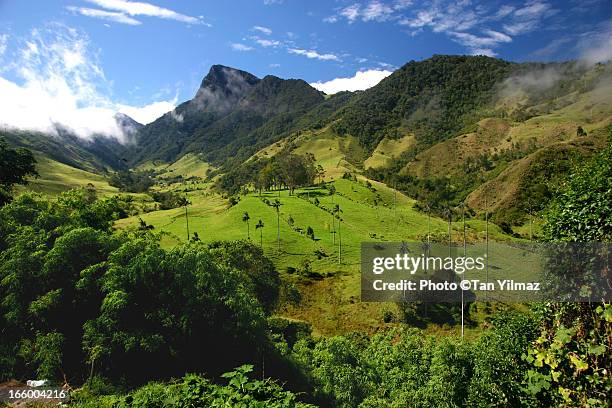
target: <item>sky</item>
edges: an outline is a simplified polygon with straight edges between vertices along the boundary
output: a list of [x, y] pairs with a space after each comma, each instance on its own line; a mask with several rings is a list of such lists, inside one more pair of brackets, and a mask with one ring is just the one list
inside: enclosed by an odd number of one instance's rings
[[270, 74], [285, 78], [300, 78], [328, 94], [344, 90], [368, 89], [408, 61], [426, 59], [435, 54], [458, 54], [487, 55], [514, 61], [554, 61], [580, 58], [592, 62], [609, 60], [612, 56], [612, 2], [608, 0], [526, 1], [498, 0], [423, 1], [411, 0], [338, 0], [334, 1], [268, 0], [199, 1], [55, 0], [36, 1], [0, 0], [0, 126], [49, 131], [59, 122], [84, 138], [100, 132], [122, 138], [113, 116], [118, 111], [128, 114], [141, 123], [149, 123], [181, 102], [192, 98], [211, 65], [220, 64], [245, 70], [261, 77]]

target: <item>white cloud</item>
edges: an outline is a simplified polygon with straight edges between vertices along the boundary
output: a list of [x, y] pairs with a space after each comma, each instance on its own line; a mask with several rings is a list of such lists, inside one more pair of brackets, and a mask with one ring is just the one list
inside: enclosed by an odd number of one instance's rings
[[269, 5], [282, 4], [284, 0], [265, 0], [263, 1], [265, 5]]
[[254, 26], [253, 29], [267, 35], [271, 35], [272, 34], [272, 30], [269, 28], [262, 26]]
[[508, 35], [491, 30], [484, 30], [484, 36], [478, 36], [473, 34], [461, 32], [455, 32], [451, 34], [457, 42], [473, 50], [481, 50], [485, 47], [494, 47], [501, 43], [507, 43], [512, 41], [512, 38]]
[[154, 17], [172, 20], [190, 24], [203, 24], [208, 25], [210, 24], [203, 23], [200, 17], [195, 17], [179, 13], [175, 11], [154, 5], [150, 3], [124, 0], [87, 0], [87, 1], [105, 9], [111, 10], [132, 16], [141, 16]]
[[[483, 2], [474, 2], [467, 0], [439, 0], [430, 2], [424, 2], [419, 6], [415, 6], [399, 19], [399, 24], [414, 29], [407, 33], [413, 37], [427, 28], [436, 33], [444, 33], [456, 42], [467, 47], [472, 54], [495, 55], [495, 48], [512, 41], [512, 37], [522, 35], [533, 31], [540, 27], [545, 19], [554, 15], [558, 10], [554, 9], [550, 3], [544, 0], [526, 0], [522, 7], [508, 4], [494, 8]], [[503, 27], [503, 32], [490, 30], [488, 24], [495, 21]], [[474, 33], [477, 29], [481, 34]]]
[[327, 94], [333, 94], [342, 91], [349, 91], [364, 90], [374, 86], [386, 77], [393, 73], [392, 71], [384, 70], [368, 70], [364, 71], [358, 71], [353, 77], [343, 78], [336, 78], [329, 81], [311, 83], [310, 85], [317, 89], [326, 93]]
[[389, 19], [395, 10], [390, 6], [379, 1], [374, 0], [369, 3], [364, 9], [361, 14], [363, 21], [385, 21]]
[[417, 13], [417, 15], [413, 18], [407, 18], [400, 21], [400, 25], [406, 25], [412, 28], [420, 28], [428, 25], [434, 22], [435, 15], [432, 11], [424, 10]]
[[277, 47], [282, 44], [279, 41], [275, 40], [263, 39], [254, 37], [253, 40], [258, 44], [264, 47]]
[[379, 0], [370, 0], [367, 4], [361, 5], [359, 3], [355, 3], [340, 10], [337, 15], [335, 15], [324, 18], [323, 22], [333, 23], [337, 22], [340, 16], [348, 20], [349, 24], [354, 22], [359, 19], [365, 22], [374, 21], [381, 22], [400, 18], [398, 13], [412, 5], [412, 0], [396, 0], [392, 2], [386, 2]]
[[482, 55], [490, 57], [495, 57], [497, 54], [490, 48], [472, 48], [471, 50], [471, 54], [474, 55]]
[[540, 17], [551, 9], [550, 5], [544, 2], [537, 2], [537, 1], [529, 4], [522, 8], [515, 11], [514, 15], [518, 17], [523, 18], [531, 19]]
[[502, 5], [499, 9], [492, 17], [493, 20], [497, 20], [502, 19], [507, 16], [511, 14], [515, 9], [515, 7], [510, 5]]
[[147, 124], [152, 122], [164, 114], [173, 110], [176, 106], [177, 98], [170, 101], [158, 101], [141, 107], [137, 107], [126, 105], [117, 104], [118, 111], [127, 115], [142, 124]]
[[323, 22], [330, 23], [336, 23], [338, 21], [338, 17], [333, 15], [331, 16], [325, 17], [323, 20]]
[[238, 51], [249, 51], [253, 50], [253, 47], [240, 43], [230, 43], [230, 46], [233, 50]]
[[341, 10], [339, 14], [344, 17], [351, 23], [353, 22], [359, 17], [360, 13], [360, 8], [359, 4], [354, 4], [352, 5], [347, 7]]
[[6, 69], [20, 80], [14, 82], [0, 75], [0, 124], [4, 127], [55, 133], [58, 126], [71, 130], [78, 136], [87, 139], [98, 133], [124, 141], [124, 136], [114, 117], [120, 109], [124, 111], [132, 109], [144, 121], [148, 121], [163, 110], [173, 108], [175, 101], [159, 102], [140, 108], [136, 108], [115, 103], [107, 96], [110, 91], [110, 83], [106, 78], [95, 57], [89, 50], [88, 38], [76, 30], [53, 22], [41, 30], [34, 29], [27, 40], [22, 40], [23, 46], [12, 55], [12, 62]]
[[602, 62], [612, 61], [612, 18], [598, 25], [594, 31], [583, 34], [577, 45], [577, 51], [579, 52], [580, 58], [590, 64]]
[[4, 34], [0, 35], [0, 56], [2, 56], [5, 52], [7, 48], [8, 42], [8, 38], [9, 38], [8, 34]]
[[507, 14], [511, 21], [503, 25], [504, 31], [512, 35], [522, 35], [533, 31], [539, 27], [543, 19], [544, 19], [553, 15], [558, 11], [545, 1], [532, 1], [527, 3], [524, 7], [519, 8]]
[[503, 27], [506, 32], [512, 35], [516, 35], [525, 34], [534, 30], [538, 27], [540, 21], [536, 20], [529, 20], [527, 21], [520, 21], [508, 24], [504, 24]]
[[316, 59], [326, 61], [340, 61], [339, 57], [331, 53], [321, 54], [314, 50], [308, 50], [292, 48], [288, 48], [288, 52], [293, 54], [305, 56], [310, 59]]
[[67, 9], [73, 12], [89, 17], [97, 18], [123, 24], [134, 25], [139, 25], [143, 23], [123, 13], [89, 8], [68, 6]]

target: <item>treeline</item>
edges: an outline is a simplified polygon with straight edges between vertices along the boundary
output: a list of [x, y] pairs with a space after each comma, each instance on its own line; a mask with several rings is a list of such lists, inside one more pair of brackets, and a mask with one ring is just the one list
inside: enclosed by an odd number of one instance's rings
[[245, 186], [252, 186], [256, 191], [270, 190], [289, 189], [290, 194], [294, 193], [295, 188], [313, 185], [317, 179], [322, 180], [325, 173], [321, 165], [316, 165], [314, 154], [308, 153], [301, 155], [286, 152], [282, 152], [270, 158], [265, 158], [246, 163], [221, 176], [217, 184], [218, 188], [231, 194], [236, 194]]

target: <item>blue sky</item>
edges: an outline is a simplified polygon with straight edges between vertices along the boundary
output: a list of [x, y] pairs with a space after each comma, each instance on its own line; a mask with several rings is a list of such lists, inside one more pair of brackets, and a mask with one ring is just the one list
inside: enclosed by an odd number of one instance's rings
[[[485, 54], [515, 61], [539, 60], [544, 61], [584, 58], [592, 60], [609, 59], [612, 48], [612, 2], [605, 0], [561, 1], [532, 0], [524, 1], [438, 1], [426, 2], [405, 0], [325, 1], [260, 0], [228, 1], [179, 1], [73, 0], [29, 2], [16, 0], [0, 1], [0, 91], [5, 95], [15, 92], [15, 97], [27, 105], [29, 96], [43, 92], [38, 110], [48, 109], [56, 96], [65, 98], [53, 106], [56, 121], [70, 121], [77, 113], [83, 117], [73, 127], [86, 127], [98, 110], [122, 110], [146, 122], [194, 95], [200, 82], [212, 64], [222, 64], [246, 70], [260, 77], [271, 74], [286, 78], [301, 78], [330, 93], [343, 88], [358, 89], [370, 86], [409, 60], [421, 60], [435, 54]], [[20, 112], [11, 112], [12, 118], [0, 118], [6, 124], [24, 127], [31, 118], [14, 119]]]

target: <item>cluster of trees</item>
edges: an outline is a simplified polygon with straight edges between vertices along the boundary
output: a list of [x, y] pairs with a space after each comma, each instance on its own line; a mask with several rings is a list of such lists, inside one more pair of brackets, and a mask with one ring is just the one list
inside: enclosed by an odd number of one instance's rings
[[205, 368], [211, 374], [236, 367], [245, 361], [257, 361], [266, 342], [266, 315], [276, 304], [280, 282], [273, 264], [263, 256], [261, 249], [246, 243], [215, 243], [207, 247], [200, 243], [181, 246], [169, 251], [161, 249], [157, 237], [147, 230], [124, 233], [113, 232], [112, 223], [122, 209], [114, 198], [93, 199], [82, 189], [62, 194], [57, 200], [48, 200], [33, 194], [23, 194], [0, 209], [0, 328], [0, 374], [2, 380], [27, 377], [32, 378], [66, 379], [72, 383], [81, 383], [94, 375], [132, 384]]
[[285, 390], [275, 381], [268, 379], [257, 380], [253, 378], [253, 365], [243, 365], [232, 371], [222, 374], [224, 385], [217, 384], [203, 376], [194, 374], [188, 374], [181, 379], [170, 384], [159, 382], [151, 383], [126, 395], [112, 395], [97, 397], [91, 393], [91, 386], [72, 394], [73, 401], [71, 407], [78, 408], [156, 408], [160, 407], [171, 408], [198, 407], [216, 408], [239, 407], [307, 408], [316, 406], [300, 402], [296, 394]]
[[322, 166], [315, 165], [315, 159], [313, 154], [307, 153], [304, 155], [287, 153], [274, 156], [265, 166], [264, 165], [254, 177], [252, 181], [256, 189], [260, 191], [265, 190], [287, 188], [291, 195], [296, 187], [311, 185], [314, 183], [316, 178], [322, 178], [324, 174]]
[[314, 392], [327, 406], [350, 407], [480, 407], [503, 406], [537, 406], [537, 399], [522, 388], [522, 377], [530, 365], [520, 357], [529, 345], [537, 336], [537, 326], [534, 319], [521, 314], [501, 314], [492, 321], [494, 328], [484, 333], [478, 340], [471, 342], [463, 341], [459, 338], [426, 336], [419, 330], [405, 328], [379, 333], [371, 337], [360, 335], [339, 336], [317, 340], [305, 337], [297, 341], [290, 355], [305, 368], [314, 381]]
[[263, 158], [247, 162], [230, 170], [219, 178], [216, 185], [220, 190], [233, 194], [242, 191], [245, 186], [252, 185], [257, 191], [288, 188], [291, 195], [295, 188], [312, 185], [318, 180], [322, 181], [325, 174], [323, 167], [316, 164], [314, 155], [310, 153], [299, 155], [284, 151], [270, 158]]
[[186, 197], [172, 191], [156, 191], [151, 194], [152, 198], [160, 205], [160, 209], [164, 210], [176, 208], [187, 205], [188, 201]]

